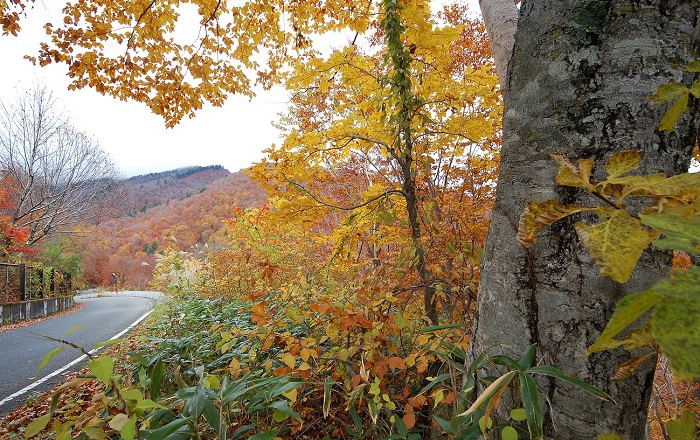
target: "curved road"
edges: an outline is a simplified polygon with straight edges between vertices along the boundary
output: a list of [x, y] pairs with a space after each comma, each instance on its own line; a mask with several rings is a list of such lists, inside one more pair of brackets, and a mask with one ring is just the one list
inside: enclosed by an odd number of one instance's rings
[[[59, 353], [37, 375], [37, 368], [47, 353], [61, 344], [57, 342], [43, 339], [35, 334], [44, 335], [67, 340], [91, 351], [96, 343], [108, 340], [128, 327], [152, 308], [154, 300], [136, 297], [100, 297], [75, 300], [84, 303], [85, 307], [79, 311], [13, 330], [0, 332], [0, 416], [5, 414], [22, 405], [25, 399], [35, 391], [46, 391], [62, 380], [63, 376], [59, 374], [33, 389], [14, 397], [12, 395], [78, 358], [83, 354], [69, 346]], [[72, 328], [81, 325], [87, 326], [64, 337], [63, 335]], [[78, 369], [84, 362], [82, 362], [71, 369]]]

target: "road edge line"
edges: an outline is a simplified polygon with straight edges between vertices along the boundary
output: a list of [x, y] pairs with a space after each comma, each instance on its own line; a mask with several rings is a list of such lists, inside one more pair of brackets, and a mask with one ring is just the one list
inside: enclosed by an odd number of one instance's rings
[[[20, 396], [35, 388], [48, 380], [62, 373], [88, 357], [84, 354], [78, 358], [38, 380], [0, 401], [0, 406], [10, 402]], [[109, 339], [110, 341], [119, 338], [131, 330], [152, 313], [155, 310], [152, 308], [126, 328]], [[91, 350], [88, 353], [92, 355], [105, 347], [99, 347], [99, 348]]]

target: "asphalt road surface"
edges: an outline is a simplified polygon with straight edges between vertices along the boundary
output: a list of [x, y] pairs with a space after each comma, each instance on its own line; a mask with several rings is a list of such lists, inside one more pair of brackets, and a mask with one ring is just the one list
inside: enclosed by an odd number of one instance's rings
[[[96, 343], [108, 340], [127, 328], [151, 309], [154, 303], [152, 299], [133, 297], [100, 297], [79, 299], [85, 306], [79, 311], [13, 330], [0, 332], [0, 416], [8, 413], [20, 406], [33, 393], [47, 391], [63, 379], [63, 374], [58, 374], [32, 389], [24, 391], [20, 396], [17, 393], [75, 360], [83, 354], [76, 349], [69, 347], [58, 353], [38, 374], [37, 369], [47, 353], [61, 344], [57, 342], [43, 339], [38, 334], [63, 339], [83, 347], [88, 351], [92, 349]], [[79, 325], [86, 326], [64, 337], [65, 333]], [[69, 370], [78, 369], [85, 364], [84, 360]]]

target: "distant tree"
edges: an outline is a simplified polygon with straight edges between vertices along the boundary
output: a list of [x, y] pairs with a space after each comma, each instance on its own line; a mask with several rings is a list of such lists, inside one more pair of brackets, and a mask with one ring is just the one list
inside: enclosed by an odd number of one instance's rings
[[115, 204], [110, 203], [109, 197], [115, 195], [118, 173], [111, 159], [99, 146], [97, 142], [74, 128], [63, 111], [57, 107], [57, 101], [45, 86], [38, 86], [20, 92], [16, 100], [12, 103], [0, 102], [0, 172], [11, 184], [10, 193], [13, 202], [9, 211], [5, 212], [17, 227], [29, 229], [27, 244], [31, 245], [44, 237], [58, 233], [73, 232], [79, 222], [97, 219]]

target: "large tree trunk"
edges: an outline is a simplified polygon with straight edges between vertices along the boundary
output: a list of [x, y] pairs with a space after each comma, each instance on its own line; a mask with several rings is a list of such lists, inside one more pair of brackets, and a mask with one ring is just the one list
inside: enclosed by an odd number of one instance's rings
[[[615, 366], [630, 357], [623, 349], [585, 356], [585, 350], [600, 334], [611, 315], [616, 301], [629, 293], [643, 291], [668, 272], [670, 256], [662, 252], [646, 252], [629, 282], [623, 285], [601, 276], [571, 227], [575, 220], [558, 222], [538, 235], [538, 244], [527, 252], [517, 246], [515, 238], [519, 216], [526, 201], [557, 199], [566, 203], [591, 204], [595, 202], [582, 190], [560, 187], [553, 181], [558, 170], [548, 154], [560, 149], [571, 159], [594, 157], [599, 165], [615, 152], [631, 149], [643, 151], [642, 174], [663, 171], [671, 175], [686, 171], [696, 136], [697, 120], [686, 114], [674, 133], [660, 134], [656, 128], [667, 106], [659, 106], [645, 99], [661, 84], [677, 79], [688, 83], [692, 78], [680, 68], [698, 57], [698, 20], [700, 8], [699, 0], [660, 1], [572, 0], [526, 0], [522, 3], [513, 53], [504, 87], [504, 139], [496, 200], [484, 258], [472, 352], [478, 353], [495, 344], [503, 344], [503, 352], [518, 356], [533, 342], [539, 345], [538, 359], [609, 392], [617, 402], [602, 402], [562, 382], [542, 382], [553, 408], [545, 420], [547, 435], [555, 439], [595, 439], [600, 433], [616, 433], [624, 439], [643, 439], [654, 365], [650, 360], [634, 376], [619, 382], [610, 382]], [[597, 165], [595, 177], [604, 178], [604, 168]]]

